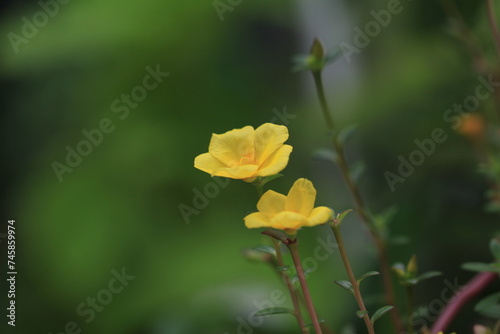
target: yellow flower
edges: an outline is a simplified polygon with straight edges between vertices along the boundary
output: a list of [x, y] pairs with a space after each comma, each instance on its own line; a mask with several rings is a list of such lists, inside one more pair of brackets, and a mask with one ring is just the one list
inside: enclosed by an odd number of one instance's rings
[[262, 196], [257, 205], [259, 212], [253, 213], [244, 218], [246, 227], [251, 228], [269, 227], [282, 230], [296, 230], [304, 226], [313, 226], [325, 223], [332, 217], [332, 210], [327, 207], [314, 207], [316, 196], [316, 190], [311, 181], [301, 178], [296, 181], [286, 196], [271, 190], [268, 191]]
[[277, 174], [285, 168], [288, 162], [290, 154], [292, 150], [292, 146], [283, 144], [288, 138], [288, 129], [284, 126], [266, 123], [255, 129], [251, 126], [247, 126], [241, 129], [235, 129], [222, 134], [213, 134], [209, 146], [209, 152], [200, 155], [195, 158], [194, 167], [211, 174], [213, 176], [218, 176], [236, 179], [242, 179], [247, 182], [253, 182], [256, 177], [263, 177]]

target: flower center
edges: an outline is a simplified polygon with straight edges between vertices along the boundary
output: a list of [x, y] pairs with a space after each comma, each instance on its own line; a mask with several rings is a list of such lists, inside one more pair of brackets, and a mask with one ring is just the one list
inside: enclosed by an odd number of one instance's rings
[[255, 164], [254, 155], [252, 153], [248, 153], [244, 155], [243, 156], [240, 160], [239, 159], [238, 165], [242, 165]]

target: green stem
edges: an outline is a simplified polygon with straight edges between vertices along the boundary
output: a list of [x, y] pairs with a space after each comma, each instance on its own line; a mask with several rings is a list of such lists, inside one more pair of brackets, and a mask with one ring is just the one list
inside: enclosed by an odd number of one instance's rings
[[327, 102], [323, 84], [322, 80], [321, 71], [312, 71], [313, 76], [321, 107], [322, 112], [323, 110], [323, 115], [327, 123], [329, 130], [332, 131], [335, 129], [333, 119], [329, 110], [328, 104]]
[[[281, 271], [281, 277], [285, 283], [289, 291], [292, 301], [294, 309], [294, 315], [296, 318], [299, 326], [303, 334], [309, 334], [309, 332], [305, 325], [305, 323], [301, 312], [298, 295], [294, 289], [289, 277], [285, 271]], [[282, 253], [280, 247], [280, 242], [273, 238], [271, 238], [276, 252], [277, 262], [278, 266], [282, 267], [284, 264]]]
[[413, 296], [414, 288], [413, 286], [407, 286], [406, 288], [407, 302], [408, 324], [407, 323], [408, 329], [408, 334], [412, 334], [414, 333], [414, 329], [413, 318], [412, 316], [414, 312], [414, 300]]
[[297, 274], [301, 287], [304, 297], [306, 305], [316, 334], [322, 334], [322, 330], [314, 307], [305, 276], [302, 266], [298, 249], [298, 242], [296, 238], [289, 243], [288, 242], [287, 246], [291, 254], [296, 270]]
[[[281, 277], [284, 281], [289, 291], [294, 309], [294, 315], [296, 318], [300, 328], [303, 334], [309, 334], [309, 332], [305, 325], [305, 323], [301, 311], [297, 292], [295, 291], [291, 282], [288, 276], [285, 272], [281, 272]], [[279, 241], [271, 237], [270, 238], [275, 248], [277, 262], [278, 266], [283, 267], [284, 263]], [[253, 182], [257, 192], [258, 199], [262, 198], [263, 192], [263, 184], [259, 182]]]
[[[339, 140], [336, 134], [333, 135], [333, 144], [334, 148], [337, 153], [337, 161], [348, 188], [351, 193], [354, 200], [356, 210], [369, 230], [378, 251], [381, 275], [384, 287], [386, 304], [395, 306], [391, 313], [391, 318], [394, 328], [398, 333], [403, 331], [403, 326], [395, 300], [394, 288], [392, 283], [391, 276], [390, 264], [385, 242], [376, 228], [372, 219], [368, 214], [360, 191], [350, 172], [345, 154], [343, 145]], [[325, 94], [321, 76], [321, 71], [312, 71], [317, 92], [323, 114], [329, 130], [334, 134], [334, 122], [329, 109]]]
[[[342, 235], [340, 231], [340, 226], [335, 226], [331, 225], [332, 230], [336, 240], [345, 268], [353, 289], [353, 293], [357, 303], [360, 311], [367, 311], [359, 288], [359, 284], [352, 270], [343, 241]], [[374, 328], [369, 316], [367, 312], [364, 313], [363, 318], [369, 334], [375, 334]]]
[[256, 189], [257, 195], [259, 200], [262, 196], [264, 191], [264, 186], [260, 182], [257, 182], [253, 183]]
[[481, 74], [487, 73], [492, 71], [488, 60], [485, 56], [479, 42], [475, 36], [470, 30], [455, 4], [454, 1], [448, 0], [440, 0], [442, 6], [444, 11], [449, 18], [455, 21], [458, 25], [458, 38], [461, 40], [473, 59], [476, 70]]

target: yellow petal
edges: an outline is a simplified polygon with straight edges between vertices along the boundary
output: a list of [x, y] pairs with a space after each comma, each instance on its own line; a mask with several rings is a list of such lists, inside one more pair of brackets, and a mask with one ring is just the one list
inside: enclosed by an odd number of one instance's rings
[[268, 217], [259, 212], [258, 212], [247, 215], [244, 219], [246, 228], [253, 228], [268, 227], [270, 226], [270, 222]]
[[270, 227], [283, 230], [288, 229], [295, 230], [308, 225], [308, 221], [307, 217], [298, 213], [289, 211], [282, 211], [273, 217], [270, 222]]
[[257, 204], [257, 208], [260, 212], [269, 217], [272, 217], [278, 213], [285, 210], [286, 195], [281, 194], [276, 192], [272, 190], [268, 190], [261, 198]]
[[322, 207], [318, 207], [314, 208], [309, 216], [308, 220], [309, 222], [308, 226], [313, 226], [326, 223], [332, 216], [332, 211], [331, 209], [327, 207], [321, 206]]
[[311, 181], [301, 178], [296, 181], [290, 190], [287, 196], [286, 206], [286, 210], [296, 212], [308, 217], [313, 209], [316, 196], [316, 191]]
[[287, 127], [270, 123], [266, 123], [258, 127], [255, 131], [255, 160], [257, 164], [261, 164], [272, 154], [279, 148], [283, 145], [283, 143], [287, 140], [289, 136]]
[[239, 166], [244, 159], [248, 164], [248, 160], [254, 160], [254, 144], [255, 132], [252, 126], [247, 126], [241, 129], [235, 129], [222, 134], [213, 134], [209, 146], [209, 153], [221, 162], [230, 167]]
[[225, 165], [218, 160], [213, 157], [210, 153], [203, 153], [205, 154], [201, 154], [196, 157], [194, 163], [194, 167], [208, 173], [213, 174], [214, 171], [221, 168], [226, 167]]
[[289, 145], [284, 145], [281, 147], [268, 157], [264, 163], [260, 165], [259, 170], [257, 174], [259, 176], [268, 176], [277, 174], [285, 168], [288, 163], [290, 154], [293, 148]]
[[231, 178], [236, 179], [244, 179], [249, 178], [255, 176], [258, 166], [254, 165], [246, 165], [242, 166], [228, 167], [224, 167], [214, 170], [212, 173], [213, 176], [218, 176]]

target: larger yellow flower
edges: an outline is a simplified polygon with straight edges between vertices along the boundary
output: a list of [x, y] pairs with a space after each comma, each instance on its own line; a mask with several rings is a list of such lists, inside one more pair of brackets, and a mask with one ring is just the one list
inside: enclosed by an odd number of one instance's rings
[[304, 226], [313, 226], [325, 223], [332, 217], [332, 210], [327, 207], [314, 207], [316, 196], [316, 190], [311, 181], [301, 178], [296, 181], [286, 196], [271, 190], [268, 191], [262, 196], [257, 205], [259, 212], [253, 213], [244, 218], [246, 227], [250, 228], [269, 227], [282, 230], [296, 230]]
[[288, 129], [284, 126], [266, 123], [255, 129], [251, 126], [247, 126], [241, 129], [235, 129], [222, 134], [213, 134], [209, 146], [209, 152], [200, 155], [195, 158], [194, 167], [211, 174], [213, 176], [218, 176], [236, 179], [242, 179], [247, 182], [253, 182], [256, 177], [273, 175], [277, 174], [285, 168], [288, 162], [290, 154], [292, 150], [292, 146], [283, 144], [288, 138]]

